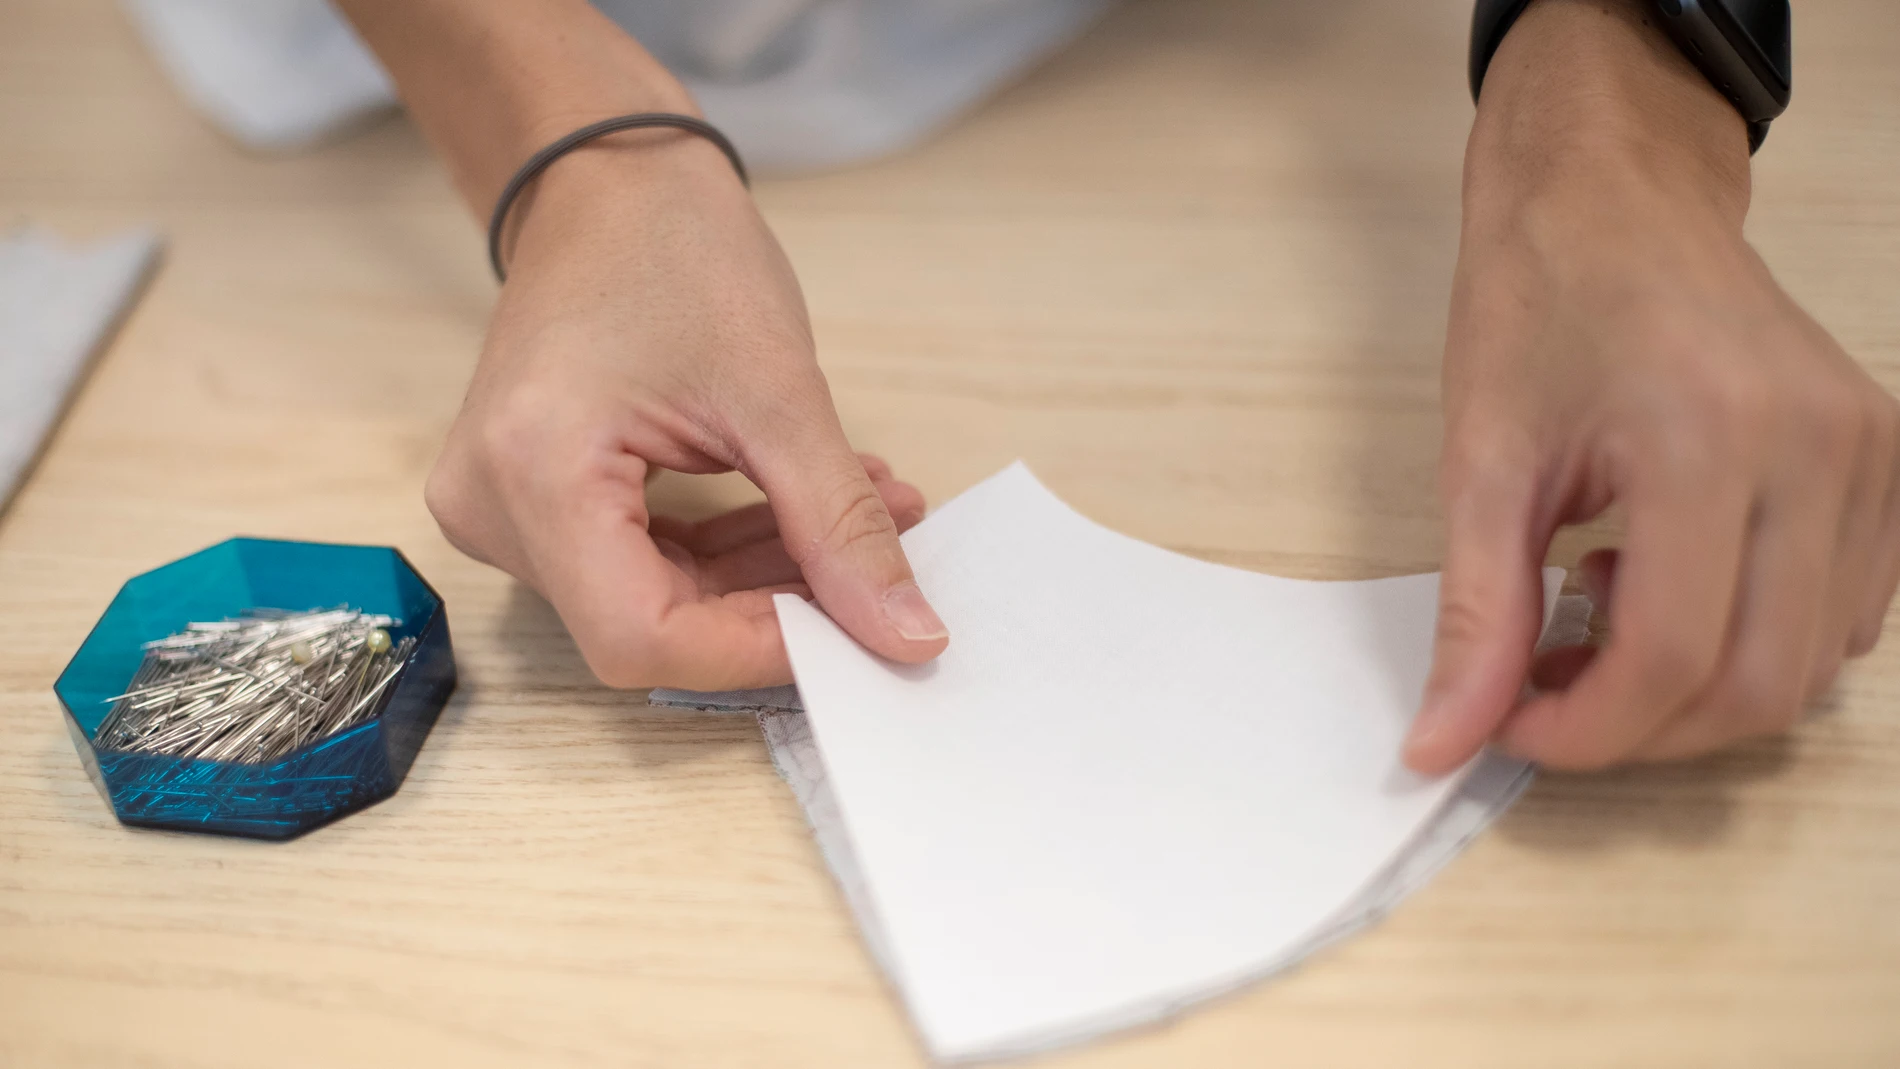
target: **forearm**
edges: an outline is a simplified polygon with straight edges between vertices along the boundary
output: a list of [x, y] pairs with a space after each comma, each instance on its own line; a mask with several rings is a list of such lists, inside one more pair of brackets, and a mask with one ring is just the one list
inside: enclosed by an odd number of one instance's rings
[[1468, 223], [1505, 225], [1500, 215], [1589, 183], [1612, 193], [1636, 183], [1650, 189], [1680, 189], [1737, 229], [1746, 213], [1750, 194], [1747, 129], [1738, 111], [1717, 93], [1652, 20], [1644, 0], [1536, 0], [1506, 36], [1486, 75], [1467, 154], [1465, 202]]
[[460, 193], [478, 218], [484, 218], [512, 172], [541, 145], [587, 123], [618, 114], [643, 111], [698, 112], [682, 85], [631, 37], [583, 0], [338, 0], [340, 6], [393, 77], [412, 116], [446, 164]]

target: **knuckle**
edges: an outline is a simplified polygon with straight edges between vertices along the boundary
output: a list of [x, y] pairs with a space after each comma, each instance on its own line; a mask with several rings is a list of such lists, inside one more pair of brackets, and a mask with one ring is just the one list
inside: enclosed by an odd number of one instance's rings
[[486, 464], [503, 468], [512, 467], [515, 463], [533, 455], [543, 435], [544, 410], [524, 400], [511, 398], [485, 413], [476, 425], [477, 453]]
[[630, 690], [659, 685], [659, 680], [649, 672], [644, 662], [634, 658], [622, 656], [587, 656], [586, 661], [590, 669], [601, 684], [613, 689]]
[[1470, 421], [1448, 436], [1439, 471], [1441, 487], [1447, 500], [1453, 501], [1475, 497], [1488, 497], [1518, 490], [1535, 469], [1535, 446], [1528, 436], [1504, 426]]
[[1474, 597], [1463, 592], [1453, 593], [1448, 592], [1439, 605], [1435, 633], [1435, 642], [1440, 650], [1466, 647], [1476, 643], [1485, 633], [1491, 620]]
[[806, 359], [790, 361], [762, 357], [745, 365], [759, 389], [747, 391], [737, 403], [743, 415], [738, 422], [751, 427], [789, 426], [806, 427], [831, 419], [832, 404], [828, 381], [814, 361]]
[[583, 658], [590, 670], [603, 685], [616, 689], [635, 689], [659, 685], [663, 682], [652, 654], [651, 644], [644, 636], [619, 629], [603, 632], [598, 631], [585, 635], [577, 632], [575, 637]]
[[1750, 736], [1780, 733], [1792, 727], [1798, 720], [1804, 707], [1805, 681], [1790, 673], [1778, 672], [1760, 672], [1738, 679], [1721, 691], [1716, 707], [1745, 735]]
[[841, 500], [841, 507], [836, 510], [837, 516], [823, 540], [832, 551], [843, 551], [866, 541], [896, 536], [896, 526], [880, 495], [868, 481], [860, 478], [853, 481], [850, 487], [841, 491], [835, 500]]
[[428, 474], [423, 487], [424, 503], [446, 540], [459, 551], [479, 561], [490, 562], [490, 555], [482, 544], [481, 533], [483, 528], [479, 489], [468, 478], [466, 465], [457, 457], [445, 452]]
[[1700, 380], [1701, 388], [1690, 393], [1687, 414], [1700, 430], [1713, 433], [1725, 439], [1740, 435], [1754, 436], [1773, 423], [1783, 403], [1782, 395], [1766, 375], [1750, 370], [1728, 370], [1722, 373], [1705, 375]]
[[425, 506], [446, 533], [460, 526], [469, 509], [468, 500], [469, 494], [458, 466], [445, 457], [438, 460], [424, 481], [423, 494]]
[[1701, 690], [1714, 671], [1719, 653], [1715, 644], [1664, 631], [1645, 643], [1634, 670], [1644, 692], [1655, 705], [1668, 707], [1659, 709], [1658, 713], [1670, 713], [1689, 696]]
[[1630, 471], [1674, 485], [1693, 485], [1741, 465], [1751, 466], [1766, 440], [1770, 417], [1756, 410], [1757, 402], [1749, 396], [1753, 388], [1730, 384], [1687, 395], [1673, 412], [1651, 412], [1618, 434], [1611, 450]]
[[1878, 614], [1872, 615], [1857, 626], [1850, 636], [1847, 648], [1847, 656], [1851, 658], [1860, 658], [1871, 654], [1878, 645], [1884, 630], [1884, 610]]

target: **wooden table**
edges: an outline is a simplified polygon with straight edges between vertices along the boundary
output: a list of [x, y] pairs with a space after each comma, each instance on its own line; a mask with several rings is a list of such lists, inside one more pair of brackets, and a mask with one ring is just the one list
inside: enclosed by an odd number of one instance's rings
[[[168, 261], [0, 527], [0, 1066], [908, 1066], [923, 1060], [749, 721], [664, 712], [594, 684], [544, 602], [447, 547], [422, 506], [419, 487], [468, 374], [492, 295], [476, 233], [410, 126], [394, 119], [311, 153], [272, 159], [238, 151], [189, 112], [107, 0], [0, 0], [0, 220], [27, 216], [81, 237], [148, 220], [170, 235]], [[1467, 0], [1149, 0], [1133, 4], [930, 145], [886, 163], [819, 178], [762, 182], [757, 192], [807, 285], [824, 360], [850, 433], [940, 500], [1020, 456], [1081, 510], [1135, 536], [1226, 563], [1300, 576], [1357, 577], [1430, 569], [1435, 560], [1436, 367], [1456, 237]], [[1546, 777], [1500, 826], [1375, 932], [1173, 1024], [1046, 1058], [1042, 1066], [1892, 1066], [1900, 1063], [1900, 640], [1890, 639], [1795, 737], [1694, 764], [1582, 778]], [[303, 839], [279, 845], [120, 828], [86, 779], [60, 721], [50, 682], [126, 577], [237, 533], [399, 544], [448, 598], [465, 682], [395, 798]], [[1788, 286], [1891, 386], [1900, 385], [1900, 23], [1885, 0], [1801, 4], [1799, 97], [1761, 158], [1753, 235]], [[747, 494], [730, 479], [668, 484], [677, 507], [702, 512]], [[1566, 564], [1608, 531], [1567, 534], [1552, 559]]]

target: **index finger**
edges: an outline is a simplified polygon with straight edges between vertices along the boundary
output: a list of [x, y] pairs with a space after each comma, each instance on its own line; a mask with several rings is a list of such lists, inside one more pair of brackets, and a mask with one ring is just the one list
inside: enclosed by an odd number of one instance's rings
[[1740, 478], [1674, 479], [1664, 475], [1634, 486], [1628, 500], [1628, 536], [1620, 557], [1608, 644], [1567, 690], [1532, 697], [1507, 725], [1500, 740], [1508, 751], [1559, 769], [1597, 769], [1624, 759], [1696, 697], [1712, 680], [1728, 637], [1749, 526], [1752, 491]]
[[594, 501], [578, 503], [544, 518], [529, 545], [545, 595], [556, 609], [593, 673], [606, 685], [621, 688], [672, 686], [698, 690], [724, 690], [789, 683], [791, 672], [769, 596], [730, 596], [701, 599], [689, 580], [660, 551], [647, 532], [643, 505]]

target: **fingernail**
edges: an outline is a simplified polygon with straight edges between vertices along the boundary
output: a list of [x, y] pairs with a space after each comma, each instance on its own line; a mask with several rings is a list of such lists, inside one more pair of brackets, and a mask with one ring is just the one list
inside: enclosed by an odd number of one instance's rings
[[883, 607], [886, 618], [901, 636], [911, 641], [930, 641], [948, 637], [947, 629], [914, 581], [907, 580], [890, 588], [885, 595]]

